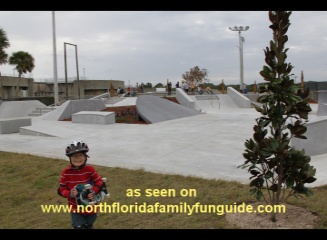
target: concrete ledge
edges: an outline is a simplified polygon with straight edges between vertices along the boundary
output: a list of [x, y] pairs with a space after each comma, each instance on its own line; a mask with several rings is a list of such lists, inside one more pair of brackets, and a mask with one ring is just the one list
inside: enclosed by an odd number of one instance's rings
[[318, 105], [317, 114], [315, 115], [320, 116], [327, 116], [327, 91], [325, 90], [316, 91], [318, 92]]
[[192, 98], [187, 94], [185, 92], [182, 88], [176, 88], [176, 98], [179, 103], [184, 106], [192, 109], [195, 109], [195, 102], [193, 98]]
[[325, 90], [319, 90], [318, 92], [317, 90], [318, 96], [318, 103], [323, 103], [321, 104], [326, 103], [327, 103], [327, 91]]
[[3, 118], [1, 119], [0, 120], [0, 134], [6, 134], [15, 133], [19, 133], [20, 131], [20, 127], [29, 126], [31, 126], [31, 118]]
[[228, 87], [227, 89], [227, 93], [240, 108], [251, 108], [251, 100], [233, 88], [232, 87]]
[[166, 88], [156, 88], [156, 92], [166, 92]]
[[317, 114], [315, 115], [320, 116], [327, 116], [327, 103], [318, 103], [318, 105]]
[[72, 114], [72, 122], [74, 123], [78, 123], [97, 124], [114, 124], [115, 122], [115, 113], [113, 112], [109, 112], [91, 111], [83, 111]]

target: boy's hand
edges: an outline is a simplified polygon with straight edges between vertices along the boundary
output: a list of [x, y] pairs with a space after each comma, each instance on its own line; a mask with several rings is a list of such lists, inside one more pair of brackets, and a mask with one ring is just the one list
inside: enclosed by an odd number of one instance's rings
[[88, 199], [91, 199], [89, 200], [94, 201], [94, 192], [93, 191], [91, 192], [87, 195]]
[[78, 195], [78, 190], [77, 192], [76, 185], [71, 191], [71, 196], [72, 194], [74, 198], [75, 197]]

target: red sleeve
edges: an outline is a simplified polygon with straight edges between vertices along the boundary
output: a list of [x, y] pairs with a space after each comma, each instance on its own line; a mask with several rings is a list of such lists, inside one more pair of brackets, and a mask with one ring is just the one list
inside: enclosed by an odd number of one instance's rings
[[63, 197], [66, 198], [68, 198], [71, 190], [68, 187], [66, 183], [65, 174], [64, 174], [66, 170], [67, 169], [63, 170], [60, 178], [60, 184], [58, 190], [58, 194]]
[[91, 174], [91, 178], [93, 182], [94, 186], [93, 185], [93, 190], [95, 193], [95, 194], [99, 193], [103, 182], [102, 183], [102, 179], [101, 177], [97, 172], [93, 166], [89, 166], [90, 168]]

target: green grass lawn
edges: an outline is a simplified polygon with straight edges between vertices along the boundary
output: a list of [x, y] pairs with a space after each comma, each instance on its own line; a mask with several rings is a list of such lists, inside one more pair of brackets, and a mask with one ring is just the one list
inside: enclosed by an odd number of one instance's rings
[[[94, 165], [101, 176], [108, 179], [107, 186], [111, 196], [102, 203], [112, 206], [120, 203], [121, 210], [126, 212], [115, 213], [105, 212], [99, 213], [95, 226], [96, 229], [232, 229], [238, 228], [228, 223], [224, 215], [219, 215], [214, 212], [193, 213], [185, 211], [181, 213], [167, 212], [168, 206], [175, 205], [181, 207], [194, 204], [209, 205], [231, 205], [256, 201], [249, 193], [249, 187], [233, 181], [213, 180], [208, 180], [195, 177], [152, 173], [141, 170], [132, 170], [98, 166]], [[71, 229], [70, 213], [42, 212], [41, 205], [67, 205], [67, 200], [57, 194], [61, 171], [69, 165], [68, 161], [23, 154], [0, 152], [0, 183], [1, 207], [0, 229]], [[319, 219], [316, 228], [327, 228], [327, 211], [325, 206], [327, 201], [327, 185], [321, 187], [313, 188], [314, 195], [310, 197], [296, 198], [291, 198], [288, 203], [303, 207], [317, 213]], [[130, 206], [141, 206], [148, 207], [145, 212], [125, 211]], [[92, 165], [92, 158], [88, 161]], [[155, 213], [156, 204], [157, 209]]]

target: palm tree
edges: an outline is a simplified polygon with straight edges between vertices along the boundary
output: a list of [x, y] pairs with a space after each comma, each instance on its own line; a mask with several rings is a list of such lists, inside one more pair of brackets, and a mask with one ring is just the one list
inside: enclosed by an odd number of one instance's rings
[[15, 69], [16, 69], [19, 74], [18, 77], [18, 83], [16, 89], [16, 96], [18, 96], [19, 89], [20, 85], [21, 76], [23, 73], [32, 72], [32, 71], [34, 68], [35, 67], [34, 62], [35, 61], [33, 57], [30, 53], [22, 51], [18, 51], [18, 52], [11, 53], [13, 54], [9, 57], [9, 64], [12, 65], [16, 65]]
[[[0, 65], [5, 64], [8, 62], [8, 55], [4, 50], [4, 49], [9, 47], [10, 45], [10, 44], [5, 31], [1, 28], [0, 29]], [[1, 97], [3, 97], [3, 89], [2, 85], [1, 70], [0, 72], [0, 83], [1, 93]]]

